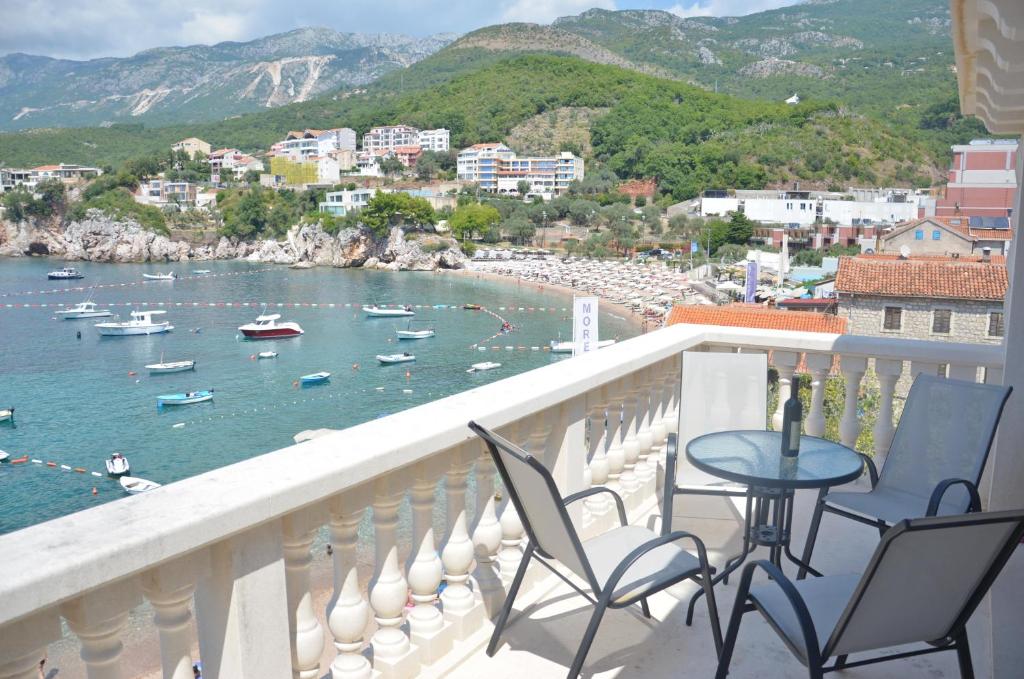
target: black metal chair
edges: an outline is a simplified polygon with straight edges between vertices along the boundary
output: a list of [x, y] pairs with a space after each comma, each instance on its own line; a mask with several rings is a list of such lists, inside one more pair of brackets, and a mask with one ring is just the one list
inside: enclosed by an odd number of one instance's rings
[[[578, 676], [606, 609], [617, 609], [640, 603], [645, 617], [651, 617], [646, 600], [649, 596], [689, 578], [702, 586], [706, 594], [710, 621], [716, 652], [721, 650], [722, 638], [705, 546], [695, 535], [680, 531], [661, 536], [643, 527], [628, 525], [622, 499], [611, 488], [595, 487], [562, 498], [549, 472], [540, 461], [510, 442], [471, 421], [468, 426], [484, 440], [524, 527], [529, 542], [498, 617], [487, 651], [488, 656], [494, 655], [525, 573], [533, 560], [541, 563], [596, 607], [568, 673], [570, 679]], [[568, 505], [597, 493], [609, 493], [616, 503], [621, 526], [591, 539], [581, 541], [566, 509]], [[549, 560], [559, 562], [585, 581], [590, 594], [555, 569]], [[692, 540], [697, 557], [673, 543], [681, 540]]]
[[[1024, 535], [1024, 510], [1007, 511], [903, 520], [885, 533], [863, 575], [828, 576], [792, 581], [768, 561], [755, 561], [744, 568], [715, 679], [727, 677], [744, 613], [757, 609], [807, 669], [811, 679], [820, 679], [826, 672], [955, 649], [962, 679], [974, 679], [966, 628], [968, 621]], [[932, 647], [848, 662], [848, 654], [881, 649], [925, 641]], [[751, 579], [757, 568], [765, 571], [771, 580], [752, 587]], [[831, 665], [826, 664], [833, 655], [838, 659]]]
[[[913, 383], [883, 467], [880, 473], [869, 456], [861, 454], [869, 472], [872, 490], [868, 492], [832, 492], [827, 488], [820, 491], [813, 515], [802, 559], [803, 563], [809, 566], [823, 513], [828, 512], [877, 527], [881, 535], [891, 526], [903, 519], [981, 511], [980, 497], [977, 490], [1000, 418], [1012, 388], [944, 378], [921, 374]], [[809, 569], [801, 567], [797, 579], [803, 579]]]

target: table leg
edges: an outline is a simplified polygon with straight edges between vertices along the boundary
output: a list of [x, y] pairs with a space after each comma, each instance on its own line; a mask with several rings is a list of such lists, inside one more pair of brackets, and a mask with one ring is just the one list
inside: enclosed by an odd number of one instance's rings
[[793, 554], [790, 548], [790, 544], [792, 531], [792, 524], [793, 506], [795, 502], [795, 491], [785, 491], [788, 497], [786, 515], [786, 525], [783, 534], [784, 540], [783, 547], [785, 555], [791, 562], [810, 573], [816, 577], [822, 577], [822, 573], [805, 563], [798, 557]]

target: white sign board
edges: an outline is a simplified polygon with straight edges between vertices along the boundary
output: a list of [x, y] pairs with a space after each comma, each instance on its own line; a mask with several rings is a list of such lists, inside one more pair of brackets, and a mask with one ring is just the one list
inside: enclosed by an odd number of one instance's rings
[[573, 355], [576, 356], [598, 349], [598, 297], [574, 297], [573, 320]]

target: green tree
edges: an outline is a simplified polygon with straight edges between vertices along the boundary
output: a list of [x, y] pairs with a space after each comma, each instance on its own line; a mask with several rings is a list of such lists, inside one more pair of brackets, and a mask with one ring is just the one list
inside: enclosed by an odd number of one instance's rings
[[497, 225], [501, 220], [501, 213], [494, 206], [472, 203], [457, 208], [449, 220], [449, 227], [458, 239], [462, 240], [475, 238], [475, 234], [482, 234], [488, 229]]
[[726, 234], [726, 242], [741, 245], [746, 245], [753, 235], [754, 227], [756, 223], [748, 218], [745, 214], [738, 212], [732, 212]]
[[439, 157], [443, 155], [439, 153], [431, 151], [424, 151], [417, 161], [415, 168], [417, 178], [422, 181], [430, 181], [441, 169], [441, 163]]
[[224, 223], [230, 235], [245, 238], [260, 234], [268, 224], [269, 213], [260, 191], [256, 190], [251, 190], [244, 193], [232, 218]]
[[519, 180], [517, 183], [517, 193], [521, 196], [526, 196], [530, 191], [531, 187], [531, 183], [526, 180]]
[[381, 171], [388, 176], [397, 176], [402, 174], [405, 172], [406, 168], [404, 164], [394, 156], [389, 156], [380, 161], [379, 164]]
[[386, 235], [392, 226], [412, 225], [417, 227], [436, 224], [436, 215], [432, 207], [425, 199], [411, 196], [405, 192], [385, 193], [378, 191], [365, 207], [359, 212], [360, 221], [369, 228], [379, 237]]
[[572, 200], [569, 206], [568, 215], [573, 224], [579, 226], [589, 226], [593, 224], [601, 209], [597, 203], [591, 200], [582, 199]]
[[524, 216], [520, 215], [516, 215], [505, 223], [505, 228], [512, 240], [521, 245], [526, 245], [532, 243], [536, 235], [537, 228], [535, 224]]

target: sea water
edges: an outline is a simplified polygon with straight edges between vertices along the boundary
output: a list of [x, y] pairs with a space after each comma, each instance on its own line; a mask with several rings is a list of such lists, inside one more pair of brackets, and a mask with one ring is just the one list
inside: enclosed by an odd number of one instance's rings
[[[205, 262], [143, 265], [74, 263], [87, 277], [74, 281], [48, 281], [45, 274], [64, 265], [55, 259], [0, 259], [0, 408], [16, 407], [14, 425], [0, 423], [0, 448], [15, 458], [25, 455], [58, 466], [0, 464], [0, 534], [127, 496], [116, 481], [106, 477], [104, 460], [117, 451], [128, 457], [133, 475], [167, 484], [292, 444], [294, 434], [306, 429], [347, 427], [565, 358], [532, 349], [571, 335], [571, 300], [565, 294], [533, 284], [489, 280], [455, 273], [386, 272], [322, 268], [303, 270], [246, 262]], [[110, 319], [60, 320], [55, 311], [88, 298], [126, 318], [132, 309], [162, 309], [175, 330], [164, 335], [101, 338], [93, 325]], [[297, 321], [306, 332], [302, 337], [273, 341], [242, 340], [237, 327], [255, 319], [264, 305], [284, 321]], [[434, 326], [436, 338], [398, 342], [394, 330], [406, 328], [407, 319], [367, 319], [360, 309], [361, 304], [415, 304], [413, 329]], [[214, 388], [214, 401], [190, 406], [157, 408], [157, 395]], [[625, 319], [602, 314], [601, 337], [625, 339], [638, 331]], [[143, 366], [160, 361], [196, 360], [196, 371], [151, 376]], [[375, 354], [415, 353], [417, 362], [380, 367]], [[306, 388], [295, 385], [301, 374], [331, 371], [330, 383]], [[471, 363], [500, 361], [501, 369], [467, 375]], [[178, 281], [143, 281], [142, 273], [178, 273]], [[495, 314], [461, 309], [464, 303], [479, 303]], [[277, 350], [278, 358], [256, 360], [255, 353]], [[503, 318], [516, 329], [498, 336]], [[192, 275], [196, 269], [210, 269], [209, 275]], [[46, 292], [83, 287], [86, 291]]]

